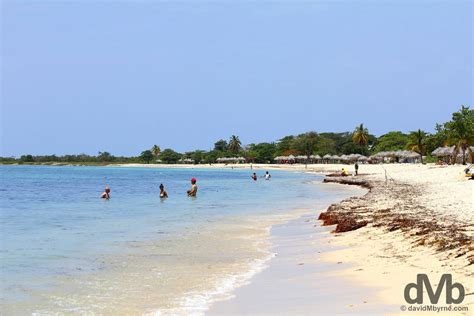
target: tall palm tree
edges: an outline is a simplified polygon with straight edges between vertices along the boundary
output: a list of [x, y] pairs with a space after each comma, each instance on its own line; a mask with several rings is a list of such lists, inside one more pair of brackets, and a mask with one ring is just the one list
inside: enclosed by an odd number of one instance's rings
[[233, 134], [230, 138], [228, 147], [229, 151], [235, 154], [237, 154], [241, 149], [241, 142], [238, 136], [234, 135]]
[[416, 130], [418, 131], [413, 131], [407, 136], [409, 137], [408, 142], [406, 146], [407, 149], [410, 150], [417, 152], [420, 155], [421, 163], [423, 163], [423, 155], [426, 151], [425, 139], [426, 139], [427, 134], [423, 131], [420, 129]]
[[469, 145], [474, 143], [474, 110], [472, 110], [468, 107], [462, 105], [460, 111], [453, 113], [452, 118], [450, 122], [445, 123], [445, 127], [447, 131], [448, 135], [448, 143], [451, 144], [456, 145], [456, 156], [461, 149], [462, 153], [462, 163], [466, 165], [466, 159], [465, 155], [466, 151], [469, 147]]
[[352, 141], [356, 144], [360, 146], [361, 148], [366, 147], [369, 141], [369, 133], [367, 128], [365, 128], [363, 124], [360, 124], [360, 125], [356, 127], [352, 135]]
[[161, 151], [160, 147], [159, 146], [155, 144], [151, 149], [151, 151], [155, 157], [158, 157], [160, 155]]

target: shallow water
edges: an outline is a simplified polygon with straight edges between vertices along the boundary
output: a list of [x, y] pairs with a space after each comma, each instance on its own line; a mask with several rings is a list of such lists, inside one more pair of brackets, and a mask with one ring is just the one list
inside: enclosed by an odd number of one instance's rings
[[[272, 180], [266, 181], [260, 178], [255, 182], [250, 179], [251, 170], [119, 168], [104, 167], [0, 166], [1, 234], [1, 314], [49, 314], [53, 313], [84, 314], [202, 313], [212, 301], [227, 298], [235, 287], [249, 281], [252, 275], [263, 269], [272, 256], [268, 237], [270, 226], [296, 216], [297, 210], [310, 209], [345, 195], [318, 184], [320, 177], [309, 174], [272, 171]], [[185, 193], [191, 177], [198, 178], [198, 198], [188, 198]], [[161, 182], [165, 185], [170, 197], [163, 202], [158, 197], [158, 187]], [[108, 202], [98, 198], [106, 184], [111, 187], [111, 198]]]

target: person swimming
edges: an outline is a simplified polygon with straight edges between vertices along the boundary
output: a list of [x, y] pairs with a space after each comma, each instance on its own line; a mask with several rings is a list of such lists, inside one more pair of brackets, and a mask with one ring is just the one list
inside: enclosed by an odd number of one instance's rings
[[197, 180], [194, 178], [192, 178], [191, 181], [191, 185], [192, 185], [190, 190], [187, 191], [187, 195], [193, 197], [195, 197], [197, 193], [198, 188], [196, 184]]
[[168, 195], [165, 189], [163, 184], [160, 184], [159, 188], [160, 190], [160, 198], [168, 198]]
[[257, 176], [255, 172], [254, 172], [252, 176], [250, 177], [255, 181], [257, 181]]
[[270, 180], [271, 178], [271, 176], [267, 170], [264, 176], [265, 178], [265, 180]]
[[106, 186], [104, 191], [101, 196], [101, 198], [106, 199], [110, 199], [110, 188], [107, 186]]

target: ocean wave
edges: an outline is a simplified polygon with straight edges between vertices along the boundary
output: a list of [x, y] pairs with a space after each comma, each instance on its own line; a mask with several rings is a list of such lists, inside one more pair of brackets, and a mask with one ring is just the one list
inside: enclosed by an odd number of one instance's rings
[[212, 304], [216, 302], [230, 299], [234, 297], [234, 290], [244, 285], [249, 284], [251, 279], [257, 274], [267, 268], [270, 260], [277, 255], [268, 251], [266, 251], [264, 258], [256, 259], [251, 262], [245, 272], [229, 275], [218, 281], [215, 284], [211, 290], [201, 293], [195, 293], [191, 292], [186, 294], [183, 298], [177, 300], [178, 307], [169, 309], [162, 309], [144, 314], [147, 316], [186, 315], [199, 316], [203, 315], [210, 308]]

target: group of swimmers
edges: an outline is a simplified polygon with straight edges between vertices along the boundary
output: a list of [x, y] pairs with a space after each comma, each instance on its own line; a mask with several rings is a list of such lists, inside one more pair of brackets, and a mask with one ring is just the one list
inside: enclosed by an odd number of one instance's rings
[[[267, 170], [264, 176], [261, 176], [266, 180], [270, 180], [271, 178], [271, 176]], [[256, 173], [254, 172], [251, 177], [254, 181], [257, 181], [258, 178]]]
[[[196, 197], [198, 188], [196, 182], [197, 184], [197, 179], [192, 177], [191, 182], [191, 186], [190, 190], [187, 190], [187, 196], [192, 197]], [[160, 184], [159, 188], [160, 190], [160, 198], [163, 199], [168, 198], [168, 194], [163, 184]], [[101, 196], [101, 198], [106, 199], [110, 199], [110, 187], [106, 186], [104, 191]]]
[[[187, 190], [187, 196], [192, 197], [196, 197], [198, 188], [196, 182], [197, 184], [197, 179], [192, 177], [191, 182], [191, 186], [190, 190]], [[161, 183], [159, 187], [160, 191], [160, 198], [163, 199], [168, 198], [168, 194], [163, 184]], [[110, 189], [107, 185], [104, 191], [100, 197], [104, 199], [110, 199]], [[271, 176], [269, 172], [267, 170], [263, 177], [266, 180], [270, 180]], [[257, 173], [256, 175], [255, 171], [251, 177], [254, 181], [257, 181]]]

